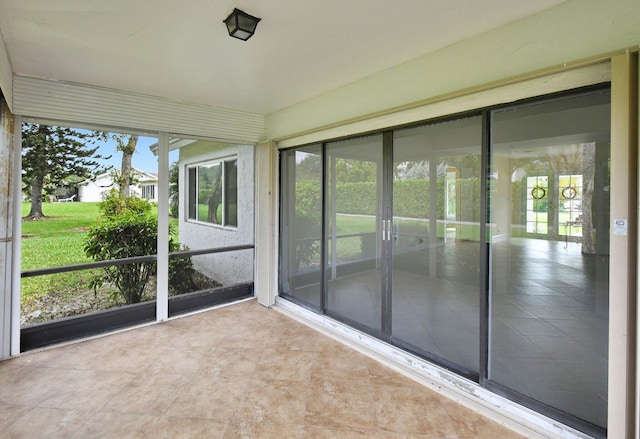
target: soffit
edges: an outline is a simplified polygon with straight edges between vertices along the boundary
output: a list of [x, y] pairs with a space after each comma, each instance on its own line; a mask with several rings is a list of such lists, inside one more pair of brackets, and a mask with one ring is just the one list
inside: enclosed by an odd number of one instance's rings
[[[559, 4], [563, 0], [486, 0], [481, 2], [469, 0], [305, 0], [236, 0], [109, 0], [0, 0], [0, 26], [14, 74], [59, 80], [160, 97], [179, 101], [265, 114], [287, 107], [454, 43]], [[261, 18], [255, 37], [246, 42], [230, 38], [222, 21], [235, 6]]]

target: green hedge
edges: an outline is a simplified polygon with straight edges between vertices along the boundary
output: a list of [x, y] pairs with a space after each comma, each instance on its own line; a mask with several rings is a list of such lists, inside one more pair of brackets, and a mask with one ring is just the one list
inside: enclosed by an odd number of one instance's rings
[[[425, 179], [394, 181], [394, 215], [399, 217], [418, 218], [427, 218], [429, 214], [429, 204], [430, 198], [429, 181]], [[376, 182], [339, 183], [336, 188], [337, 193], [336, 208], [338, 213], [351, 214], [375, 215], [377, 207]], [[458, 180], [456, 186], [457, 196], [456, 216], [458, 221], [480, 222], [481, 216], [480, 189], [480, 180], [476, 178]], [[321, 188], [317, 181], [299, 181], [296, 186], [296, 216], [315, 217], [321, 215]], [[437, 200], [437, 218], [444, 219], [445, 215], [444, 196], [440, 195]], [[438, 194], [445, 194], [445, 180], [438, 180]]]
[[321, 214], [322, 201], [321, 196], [321, 185], [316, 181], [300, 181], [296, 183], [295, 195], [296, 211], [296, 216], [316, 216]]
[[336, 204], [336, 210], [340, 213], [375, 215], [377, 206], [376, 201], [376, 182], [358, 182], [356, 183], [345, 183], [337, 185], [336, 189], [337, 193]]
[[473, 178], [475, 179], [462, 179], [458, 181], [460, 194], [459, 195], [460, 199], [458, 205], [457, 220], [461, 221], [478, 222], [482, 221], [481, 220], [480, 179]]
[[[394, 182], [394, 215], [399, 217], [422, 218], [427, 218], [429, 214], [429, 181], [424, 179], [414, 179]], [[438, 200], [438, 217], [442, 217], [444, 200]], [[438, 185], [440, 189], [444, 187], [444, 183]]]

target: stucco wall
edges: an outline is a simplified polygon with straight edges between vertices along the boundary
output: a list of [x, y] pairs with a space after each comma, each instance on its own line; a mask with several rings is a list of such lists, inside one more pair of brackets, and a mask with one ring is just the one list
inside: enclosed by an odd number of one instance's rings
[[640, 41], [640, 0], [619, 0], [608, 2], [600, 0], [570, 0], [555, 7], [421, 57], [269, 115], [267, 119], [267, 138], [276, 139], [365, 116], [485, 84], [548, 68], [631, 47], [638, 47]]
[[[250, 145], [234, 145], [212, 142], [198, 141], [180, 149], [180, 172], [179, 176], [180, 198], [179, 239], [181, 244], [192, 250], [250, 244], [254, 244], [254, 147]], [[237, 156], [238, 164], [238, 228], [223, 227], [210, 224], [204, 224], [186, 220], [187, 213], [186, 169], [188, 165], [224, 158]], [[254, 264], [253, 260], [254, 252], [250, 250], [194, 257], [192, 260], [196, 269], [226, 286], [241, 282], [253, 281]]]

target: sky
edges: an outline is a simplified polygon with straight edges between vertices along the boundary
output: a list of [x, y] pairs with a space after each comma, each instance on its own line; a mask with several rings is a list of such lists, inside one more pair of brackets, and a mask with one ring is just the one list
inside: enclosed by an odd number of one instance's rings
[[[158, 140], [156, 137], [139, 136], [134, 154], [132, 158], [132, 166], [139, 170], [154, 173], [158, 173], [158, 163], [157, 158], [149, 148], [152, 145], [157, 144]], [[113, 139], [113, 135], [121, 133], [108, 132], [108, 140], [103, 140], [97, 141], [93, 144], [88, 144], [87, 147], [91, 148], [96, 146], [100, 149], [95, 153], [104, 156], [112, 156], [108, 159], [95, 159], [104, 166], [113, 169], [120, 169], [122, 164], [122, 152], [116, 150], [117, 142]], [[169, 152], [169, 165], [178, 160], [179, 152], [177, 150]], [[76, 131], [84, 133], [89, 133], [92, 131], [82, 128], [69, 127]], [[125, 135], [125, 143], [128, 139], [128, 135]]]
[[[137, 169], [148, 172], [157, 173], [158, 167], [157, 157], [150, 151], [149, 146], [157, 143], [157, 138], [153, 137], [145, 137], [139, 136], [135, 152], [132, 158], [132, 166]], [[99, 154], [106, 156], [111, 155], [112, 157], [108, 160], [103, 160], [105, 165], [109, 165], [116, 169], [121, 168], [122, 152], [116, 150], [116, 142], [110, 139], [108, 142], [100, 142]], [[172, 151], [170, 154], [169, 162], [171, 163], [178, 160], [177, 151]]]

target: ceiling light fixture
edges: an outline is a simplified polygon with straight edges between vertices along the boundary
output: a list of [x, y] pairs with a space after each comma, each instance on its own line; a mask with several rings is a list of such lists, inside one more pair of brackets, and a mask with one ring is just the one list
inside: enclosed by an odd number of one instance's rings
[[246, 41], [254, 34], [257, 24], [261, 19], [238, 9], [234, 8], [233, 12], [223, 21], [226, 25], [230, 36]]

